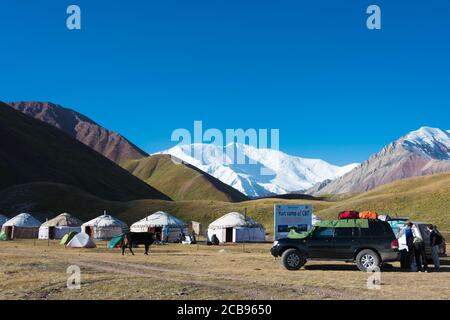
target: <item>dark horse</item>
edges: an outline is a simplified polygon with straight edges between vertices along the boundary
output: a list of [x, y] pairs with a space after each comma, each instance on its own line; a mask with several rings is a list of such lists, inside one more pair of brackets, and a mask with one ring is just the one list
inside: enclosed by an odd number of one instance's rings
[[134, 255], [132, 248], [133, 245], [137, 245], [142, 244], [145, 246], [145, 255], [148, 255], [148, 251], [150, 246], [154, 243], [155, 239], [155, 235], [153, 233], [145, 232], [129, 232], [124, 235], [124, 236], [121, 241], [122, 255], [124, 255], [126, 247], [127, 248], [128, 247], [131, 253]]

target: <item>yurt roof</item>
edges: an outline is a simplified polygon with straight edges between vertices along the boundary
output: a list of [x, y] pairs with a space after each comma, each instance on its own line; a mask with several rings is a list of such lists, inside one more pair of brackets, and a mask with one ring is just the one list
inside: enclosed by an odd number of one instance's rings
[[122, 221], [110, 215], [104, 214], [102, 215], [97, 217], [81, 225], [85, 226], [108, 227], [119, 226], [123, 228], [128, 228], [128, 225]]
[[1, 214], [0, 215], [0, 225], [2, 225], [9, 220], [8, 219], [6, 216], [5, 216]]
[[159, 211], [142, 219], [133, 224], [132, 226], [142, 225], [153, 226], [162, 226], [166, 225], [171, 226], [186, 226], [186, 223], [183, 221], [168, 213], [161, 211]]
[[211, 229], [217, 229], [233, 227], [248, 227], [252, 228], [262, 227], [262, 225], [256, 222], [249, 217], [237, 212], [231, 212], [216, 220], [211, 223], [208, 228]]
[[41, 224], [41, 222], [34, 218], [34, 217], [27, 213], [22, 213], [12, 218], [3, 224], [3, 226], [14, 226], [28, 228], [39, 227]]
[[45, 222], [40, 226], [42, 227], [63, 226], [72, 227], [76, 227], [80, 226], [84, 223], [83, 222], [77, 218], [73, 216], [68, 213], [62, 213], [54, 218]]

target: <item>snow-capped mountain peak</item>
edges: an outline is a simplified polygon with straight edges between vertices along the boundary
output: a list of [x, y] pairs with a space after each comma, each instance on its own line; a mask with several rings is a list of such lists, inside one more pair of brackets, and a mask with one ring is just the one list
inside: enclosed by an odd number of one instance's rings
[[419, 129], [408, 134], [402, 139], [401, 138], [403, 147], [408, 150], [416, 153], [421, 154], [433, 159], [442, 160], [450, 160], [450, 132], [442, 130], [438, 128], [423, 127]]
[[333, 165], [319, 159], [307, 159], [289, 155], [278, 150], [257, 148], [249, 145], [237, 143], [231, 143], [224, 147], [211, 144], [178, 145], [168, 150], [157, 153], [160, 154], [169, 154], [202, 170], [249, 196], [254, 197], [265, 196], [275, 194], [284, 194], [299, 190], [308, 189], [317, 183], [327, 179], [336, 179], [354, 168], [359, 164], [351, 164], [342, 167]]

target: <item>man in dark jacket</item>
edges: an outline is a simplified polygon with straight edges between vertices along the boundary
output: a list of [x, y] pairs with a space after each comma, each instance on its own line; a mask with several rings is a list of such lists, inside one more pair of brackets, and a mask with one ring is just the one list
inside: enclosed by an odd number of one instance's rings
[[435, 269], [436, 272], [440, 271], [439, 249], [439, 247], [442, 243], [443, 240], [441, 235], [438, 234], [433, 225], [429, 224], [427, 228], [430, 233], [430, 243], [432, 251], [432, 258]]

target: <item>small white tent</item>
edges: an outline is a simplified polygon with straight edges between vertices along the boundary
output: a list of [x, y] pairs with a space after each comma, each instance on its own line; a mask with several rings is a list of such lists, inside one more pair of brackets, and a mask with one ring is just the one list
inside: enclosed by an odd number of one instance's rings
[[131, 225], [130, 231], [135, 232], [150, 232], [161, 235], [159, 240], [163, 240], [165, 242], [174, 242], [180, 238], [180, 234], [188, 235], [187, 224], [181, 220], [168, 213], [161, 211], [159, 211]]
[[85, 223], [81, 227], [81, 231], [89, 235], [92, 239], [106, 240], [110, 240], [115, 236], [124, 232], [128, 231], [128, 225], [120, 220], [105, 213], [102, 215]]
[[0, 229], [2, 228], [3, 224], [7, 222], [8, 220], [9, 219], [5, 216], [1, 214], [0, 215]]
[[61, 239], [66, 234], [72, 232], [77, 232], [77, 233], [81, 232], [81, 226], [83, 222], [80, 220], [74, 217], [68, 213], [63, 213], [52, 219], [47, 221], [40, 226], [39, 231], [39, 239]]
[[22, 213], [4, 223], [2, 227], [2, 232], [4, 232], [7, 239], [32, 239], [38, 237], [39, 226], [41, 225], [41, 222], [36, 219], [28, 213]]
[[207, 235], [208, 239], [211, 240], [212, 236], [216, 235], [220, 242], [261, 242], [265, 241], [265, 230], [263, 226], [250, 218], [236, 212], [231, 212], [214, 221], [208, 226]]
[[84, 233], [78, 233], [72, 238], [66, 246], [66, 247], [73, 248], [94, 248], [97, 246], [96, 245], [89, 236], [88, 234]]

